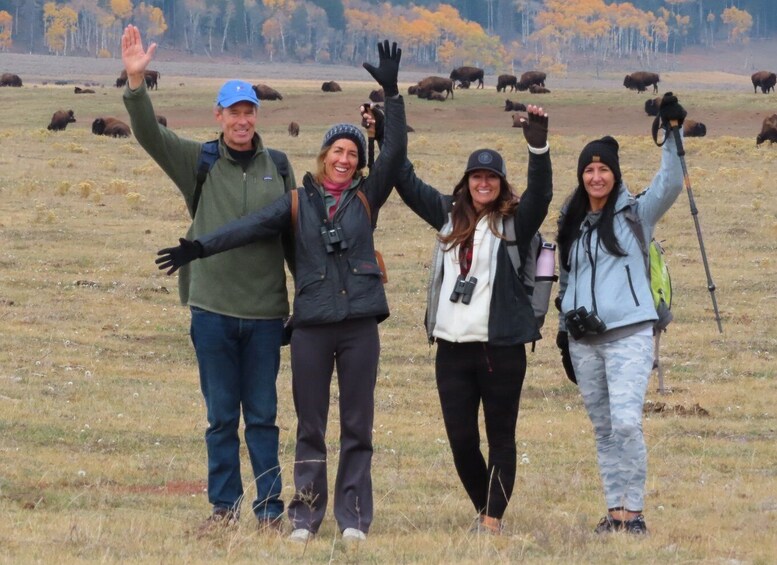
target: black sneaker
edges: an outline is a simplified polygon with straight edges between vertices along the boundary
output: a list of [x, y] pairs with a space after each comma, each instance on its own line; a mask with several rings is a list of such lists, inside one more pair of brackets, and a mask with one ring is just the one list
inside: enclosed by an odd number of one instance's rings
[[613, 532], [622, 530], [624, 527], [624, 522], [620, 520], [613, 518], [609, 513], [602, 518], [594, 530], [596, 534], [601, 534]]
[[643, 514], [639, 514], [639, 515], [629, 520], [623, 521], [623, 526], [626, 532], [637, 535], [646, 535], [648, 531]]

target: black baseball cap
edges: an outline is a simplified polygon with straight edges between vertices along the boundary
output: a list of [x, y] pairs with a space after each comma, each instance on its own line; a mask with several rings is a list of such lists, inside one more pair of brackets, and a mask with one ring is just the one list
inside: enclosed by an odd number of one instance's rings
[[502, 178], [506, 180], [506, 169], [504, 161], [501, 155], [496, 151], [489, 149], [478, 149], [470, 155], [467, 163], [467, 167], [464, 173], [465, 175], [475, 170], [486, 170], [494, 172]]

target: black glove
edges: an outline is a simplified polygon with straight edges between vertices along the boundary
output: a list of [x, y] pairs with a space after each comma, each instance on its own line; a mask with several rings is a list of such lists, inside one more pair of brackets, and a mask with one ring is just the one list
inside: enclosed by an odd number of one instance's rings
[[[362, 125], [368, 132], [368, 137], [372, 137], [378, 141], [379, 145], [382, 145], [384, 134], [384, 118], [385, 118], [382, 107], [376, 104], [369, 103], [365, 103], [360, 106], [360, 113], [362, 117]], [[369, 114], [367, 118], [364, 117], [365, 114]], [[369, 119], [370, 116], [372, 120]]]
[[203, 254], [203, 249], [201, 244], [197, 241], [191, 241], [180, 237], [179, 241], [180, 245], [176, 247], [166, 248], [159, 250], [157, 254], [159, 256], [155, 261], [160, 270], [169, 269], [166, 274], [171, 275], [181, 267], [196, 259], [201, 258]]
[[528, 119], [521, 117], [520, 122], [526, 140], [530, 146], [539, 149], [543, 148], [547, 145], [548, 127], [548, 115], [541, 116], [533, 113], [528, 113]]
[[671, 122], [675, 121], [680, 128], [687, 114], [687, 111], [680, 105], [676, 96], [674, 96], [672, 92], [666, 92], [660, 102], [659, 115], [661, 119], [661, 126], [668, 129], [672, 126]]
[[569, 351], [568, 333], [564, 331], [558, 331], [556, 338], [556, 346], [561, 350], [562, 363], [566, 376], [572, 383], [577, 384], [574, 368], [571, 361], [571, 357]]
[[401, 58], [402, 50], [398, 48], [396, 42], [393, 42], [390, 48], [388, 39], [383, 42], [377, 44], [379, 57], [379, 67], [375, 67], [367, 62], [363, 62], [363, 66], [383, 88], [386, 97], [394, 96], [398, 94], [398, 71]]

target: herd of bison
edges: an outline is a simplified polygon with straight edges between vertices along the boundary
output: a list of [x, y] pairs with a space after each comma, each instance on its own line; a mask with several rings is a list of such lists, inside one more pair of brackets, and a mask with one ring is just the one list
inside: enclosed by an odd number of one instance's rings
[[[429, 76], [408, 88], [408, 94], [427, 100], [444, 101], [449, 97], [454, 99], [454, 89], [484, 88], [484, 69], [471, 66], [464, 66], [453, 69], [449, 77]], [[528, 71], [518, 77], [511, 74], [502, 74], [497, 77], [497, 92], [529, 92], [533, 94], [543, 94], [551, 92], [545, 85], [546, 73], [539, 71]], [[113, 137], [129, 137], [131, 133], [130, 126], [115, 117], [97, 117], [92, 124], [92, 133]], [[623, 86], [628, 89], [643, 93], [651, 86], [653, 93], [658, 93], [659, 73], [640, 71], [625, 76]], [[769, 71], [758, 71], [751, 76], [754, 93], [760, 88], [762, 93], [774, 92], [777, 81], [777, 74]], [[771, 144], [777, 142], [777, 113], [763, 119], [761, 132], [755, 137], [758, 145], [768, 140]], [[76, 121], [73, 110], [58, 110], [53, 115], [48, 129], [54, 131], [64, 130], [68, 124]], [[683, 125], [685, 137], [700, 137], [706, 135], [706, 125], [688, 118]], [[257, 84], [253, 86], [259, 100], [283, 100], [282, 95], [276, 90], [264, 84]], [[16, 74], [3, 73], [0, 77], [0, 87], [23, 87], [22, 79]], [[158, 71], [146, 70], [145, 81], [148, 89], [157, 89], [161, 76]], [[646, 113], [651, 116], [657, 115], [661, 97], [646, 100], [644, 107]], [[526, 106], [522, 103], [506, 99], [504, 111], [526, 111]], [[336, 81], [325, 81], [320, 88], [324, 92], [342, 92], [341, 86]], [[368, 96], [373, 103], [384, 102], [383, 90], [372, 90]], [[115, 87], [123, 87], [127, 81], [126, 71], [122, 71], [115, 83]], [[288, 129], [290, 135], [295, 136], [299, 134], [299, 125], [292, 121]], [[94, 94], [94, 89], [75, 87], [74, 94]], [[513, 114], [513, 127], [519, 127], [520, 114]], [[157, 120], [162, 126], [168, 126], [164, 116], [158, 115]]]

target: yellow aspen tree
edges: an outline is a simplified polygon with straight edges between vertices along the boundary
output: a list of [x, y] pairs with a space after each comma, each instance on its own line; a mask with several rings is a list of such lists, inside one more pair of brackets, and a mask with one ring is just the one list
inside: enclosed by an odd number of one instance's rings
[[715, 14], [710, 11], [706, 18], [708, 43], [710, 46], [714, 44], [714, 26], [716, 19]]
[[746, 43], [750, 41], [748, 36], [753, 24], [753, 19], [749, 12], [732, 7], [725, 9], [721, 15], [721, 21], [730, 26], [729, 33], [729, 42], [734, 43]]
[[434, 45], [439, 35], [439, 31], [435, 25], [430, 21], [419, 18], [408, 20], [404, 17], [400, 17], [399, 20], [397, 39], [403, 46], [403, 51], [413, 58], [417, 62], [421, 63], [430, 62], [434, 49]]
[[59, 7], [53, 2], [47, 2], [44, 6], [43, 16], [44, 22], [44, 40], [51, 53], [66, 55], [69, 43], [68, 42], [70, 34], [76, 30], [78, 25], [78, 16], [76, 12], [68, 6]]
[[110, 0], [110, 6], [113, 13], [117, 18], [123, 22], [127, 21], [132, 15], [133, 11], [132, 0]]
[[13, 17], [9, 12], [2, 10], [0, 13], [0, 50], [6, 51], [12, 47], [12, 39]]
[[277, 43], [280, 43], [282, 35], [281, 25], [276, 18], [268, 18], [262, 25], [262, 35], [264, 39], [265, 50], [269, 57], [271, 63], [275, 53]]
[[113, 49], [119, 43], [118, 38], [117, 24], [118, 20], [112, 13], [104, 12], [98, 18], [99, 34], [98, 55], [105, 58], [110, 57]]
[[297, 7], [297, 2], [294, 0], [262, 0], [264, 6], [274, 12], [279, 11], [286, 13], [288, 15], [292, 13]]
[[440, 64], [446, 67], [452, 67], [456, 54], [456, 46], [452, 40], [446, 40], [437, 47], [437, 59]]
[[152, 39], [159, 38], [168, 29], [163, 12], [160, 8], [146, 4], [145, 2], [141, 2], [135, 10], [135, 23], [140, 29], [142, 34]]

